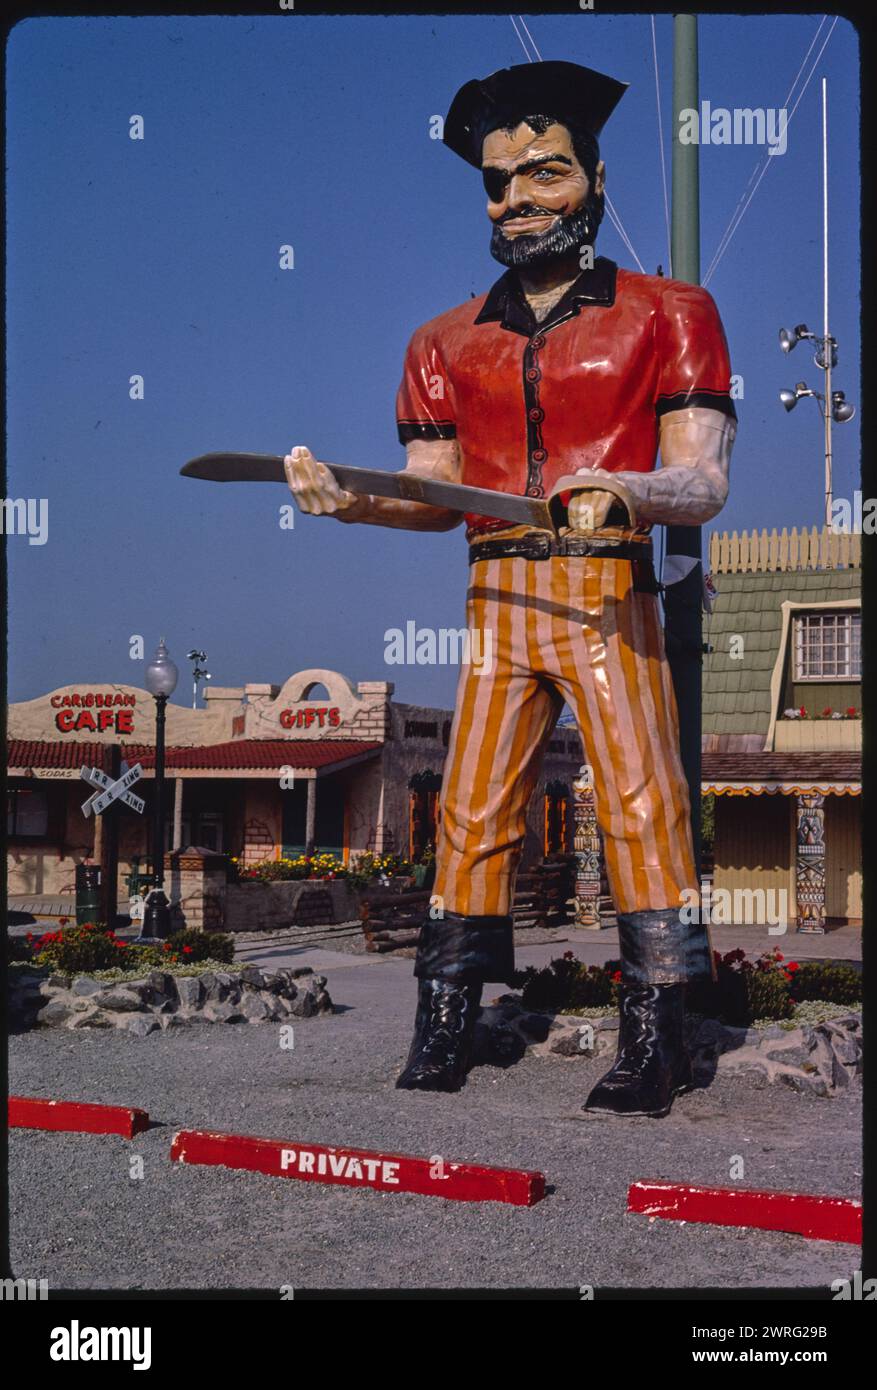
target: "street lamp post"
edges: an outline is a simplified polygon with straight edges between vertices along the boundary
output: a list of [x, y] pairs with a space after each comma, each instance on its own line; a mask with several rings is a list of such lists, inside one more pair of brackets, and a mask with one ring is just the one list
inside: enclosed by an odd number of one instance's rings
[[147, 898], [139, 941], [165, 940], [170, 935], [170, 906], [163, 889], [165, 836], [164, 823], [164, 771], [166, 704], [176, 687], [178, 676], [178, 669], [168, 653], [162, 637], [155, 656], [146, 669], [145, 678], [146, 688], [156, 701], [156, 724], [152, 888]]

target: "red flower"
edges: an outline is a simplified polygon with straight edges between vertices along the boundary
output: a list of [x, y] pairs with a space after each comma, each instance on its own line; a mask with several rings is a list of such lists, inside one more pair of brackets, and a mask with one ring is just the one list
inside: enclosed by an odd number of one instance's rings
[[826, 707], [823, 709], [822, 714], [823, 717], [829, 717], [832, 713], [832, 707]]
[[789, 971], [793, 972], [799, 970], [799, 964], [796, 962], [788, 962], [786, 968]]
[[848, 717], [855, 717], [857, 712], [855, 707], [847, 707], [846, 713]]
[[58, 918], [59, 922], [59, 925], [65, 925], [69, 922], [70, 918], [66, 916], [62, 916]]
[[806, 717], [807, 712], [805, 707], [799, 707], [799, 713], [801, 717]]
[[620, 983], [622, 979], [622, 974], [620, 970], [617, 970], [612, 977], [613, 982]]
[[777, 948], [774, 953], [776, 960], [780, 961], [784, 959], [784, 956]]
[[193, 947], [186, 945], [182, 949], [184, 954], [191, 954]]

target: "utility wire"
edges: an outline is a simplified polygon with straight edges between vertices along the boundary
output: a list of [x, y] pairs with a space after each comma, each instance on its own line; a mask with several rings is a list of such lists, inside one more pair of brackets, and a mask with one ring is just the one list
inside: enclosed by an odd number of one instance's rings
[[519, 15], [518, 17], [529, 39], [538, 60], [542, 62], [542, 56], [538, 48], [522, 15]]
[[[740, 197], [707, 271], [707, 278], [711, 276], [720, 254], [723, 254], [727, 241], [732, 233], [735, 225], [735, 219], [745, 199], [753, 180], [759, 172], [759, 165], [756, 165]], [[796, 76], [792, 83], [786, 99], [786, 107], [808, 59], [826, 21], [824, 15], [810, 44]]]
[[651, 31], [655, 81], [659, 147], [660, 154], [668, 256], [668, 273], [672, 279], [672, 247], [670, 227], [670, 217], [662, 119], [656, 38], [655, 19], [653, 14], [651, 18]]
[[[607, 193], [604, 201], [611, 221], [622, 241], [639, 268], [641, 272], [645, 273], [641, 262]], [[529, 62], [535, 61], [529, 51], [513, 15], [508, 16]], [[542, 61], [541, 54], [523, 17], [519, 14], [518, 18], [525, 31], [535, 53], [538, 61]]]
[[524, 51], [528, 61], [531, 62], [534, 60], [529, 51], [522, 35], [515, 20], [514, 16], [510, 14], [509, 17], [514, 29]]
[[[767, 154], [751, 192], [739, 212], [734, 216], [715, 254], [702, 283], [704, 287], [708, 285], [756, 192], [759, 185], [773, 160], [773, 156]], [[806, 91], [815, 70], [830, 39], [837, 21], [835, 17], [824, 41], [812, 65], [802, 88], [785, 122], [786, 131]], [[794, 82], [783, 106], [788, 103], [795, 86]], [[749, 182], [758, 170], [757, 166]], [[810, 49], [816, 41], [815, 37]]]

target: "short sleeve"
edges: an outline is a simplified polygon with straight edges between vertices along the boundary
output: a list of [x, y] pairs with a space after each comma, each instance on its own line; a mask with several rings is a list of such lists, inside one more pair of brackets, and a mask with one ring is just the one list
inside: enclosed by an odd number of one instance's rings
[[661, 416], [675, 410], [697, 407], [713, 408], [736, 420], [736, 412], [730, 392], [731, 380], [729, 355], [724, 330], [713, 298], [704, 288], [679, 282], [669, 282], [662, 298], [656, 330], [656, 341], [660, 362], [655, 402], [656, 415]]
[[412, 337], [406, 352], [402, 380], [397, 394], [396, 411], [398, 436], [401, 443], [406, 444], [413, 440], [439, 440], [456, 438], [457, 429], [452, 405], [450, 383], [433, 335], [428, 325], [417, 330]]

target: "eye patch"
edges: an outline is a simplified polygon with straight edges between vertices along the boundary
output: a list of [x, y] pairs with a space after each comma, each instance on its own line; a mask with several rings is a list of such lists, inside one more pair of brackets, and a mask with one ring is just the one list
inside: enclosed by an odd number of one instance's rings
[[502, 200], [505, 189], [510, 181], [510, 175], [496, 169], [487, 168], [482, 170], [483, 183], [489, 200], [493, 202], [498, 202]]

